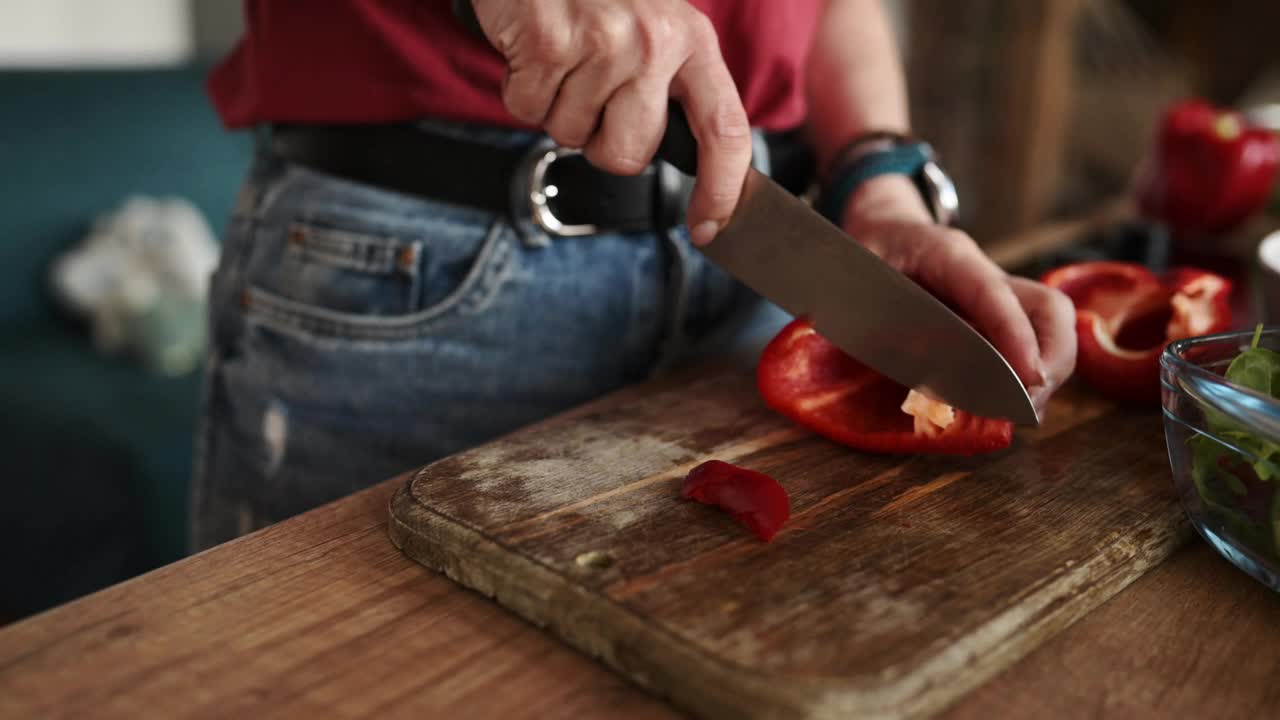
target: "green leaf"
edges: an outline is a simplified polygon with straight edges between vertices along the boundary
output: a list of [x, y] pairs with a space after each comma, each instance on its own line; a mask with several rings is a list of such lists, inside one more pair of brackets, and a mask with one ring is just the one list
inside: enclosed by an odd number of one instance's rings
[[[1220, 466], [1220, 459], [1235, 455], [1235, 453], [1208, 436], [1198, 435], [1189, 440], [1193, 452], [1192, 481], [1208, 513], [1224, 524], [1231, 535], [1238, 540], [1251, 546], [1269, 552], [1273, 544], [1280, 542], [1271, 537], [1241, 509], [1237, 506], [1238, 500], [1216, 489], [1219, 484], [1231, 487], [1233, 482], [1243, 485], [1238, 477]], [[1272, 507], [1271, 535], [1279, 535], [1276, 513], [1280, 513], [1280, 503]]]
[[1228, 440], [1240, 450], [1252, 457], [1246, 458], [1252, 465], [1255, 473], [1260, 480], [1267, 481], [1280, 474], [1280, 457], [1280, 445], [1263, 440], [1252, 434], [1238, 430], [1223, 430], [1218, 433], [1223, 439]]
[[[1263, 482], [1280, 477], [1280, 446], [1243, 429], [1237, 423], [1206, 407], [1206, 421], [1211, 433], [1219, 439], [1199, 433], [1188, 441], [1192, 454], [1191, 476], [1195, 487], [1208, 512], [1216, 516], [1237, 539], [1269, 554], [1280, 554], [1280, 488], [1273, 487], [1272, 500], [1266, 520], [1252, 520], [1240, 505], [1250, 490], [1234, 470], [1242, 469], [1241, 462], [1247, 462], [1256, 477]], [[1225, 374], [1227, 381], [1271, 397], [1280, 396], [1280, 353], [1258, 347], [1262, 329], [1261, 324], [1256, 328], [1250, 347], [1232, 360]]]
[[1224, 375], [1228, 381], [1251, 389], [1271, 397], [1280, 396], [1280, 354], [1259, 346], [1263, 324], [1257, 324], [1249, 349], [1242, 352], [1233, 359]]
[[[1259, 324], [1256, 329], [1249, 349], [1242, 352], [1233, 359], [1224, 375], [1228, 381], [1271, 397], [1280, 396], [1280, 353], [1258, 347], [1263, 326]], [[1229, 440], [1241, 450], [1256, 458], [1250, 460], [1259, 479], [1267, 481], [1280, 474], [1280, 464], [1271, 459], [1280, 456], [1280, 447], [1242, 430], [1239, 425], [1217, 412], [1206, 408], [1206, 421], [1211, 431], [1223, 438]]]
[[1203, 435], [1197, 435], [1189, 440], [1193, 455], [1192, 472], [1192, 479], [1201, 498], [1208, 507], [1226, 514], [1233, 514], [1237, 511], [1227, 505], [1234, 500], [1224, 495], [1214, 487], [1215, 482], [1230, 485], [1225, 476], [1232, 475], [1222, 468], [1221, 462], [1231, 451], [1213, 438]]
[[1264, 348], [1250, 348], [1233, 359], [1226, 372], [1225, 376], [1228, 381], [1274, 398], [1280, 392], [1280, 354]]

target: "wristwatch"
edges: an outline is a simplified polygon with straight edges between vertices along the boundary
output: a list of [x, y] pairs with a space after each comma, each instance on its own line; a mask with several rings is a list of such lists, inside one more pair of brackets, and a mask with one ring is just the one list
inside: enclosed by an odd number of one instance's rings
[[859, 137], [850, 143], [837, 155], [818, 201], [819, 210], [830, 220], [838, 225], [848, 198], [865, 182], [880, 175], [900, 174], [908, 176], [920, 191], [936, 222], [949, 226], [958, 214], [959, 202], [955, 185], [939, 164], [932, 148], [929, 144], [907, 135], [890, 132], [873, 132]]

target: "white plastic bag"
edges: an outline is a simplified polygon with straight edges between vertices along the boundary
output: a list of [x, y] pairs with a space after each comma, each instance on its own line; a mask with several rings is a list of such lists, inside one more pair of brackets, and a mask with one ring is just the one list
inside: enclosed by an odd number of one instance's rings
[[182, 198], [131, 197], [118, 209], [97, 218], [86, 238], [55, 261], [51, 273], [52, 290], [60, 302], [90, 322], [96, 347], [106, 354], [133, 353], [154, 370], [168, 374], [187, 373], [199, 364], [205, 345], [205, 312], [210, 277], [218, 261], [219, 248], [208, 222], [194, 205]]

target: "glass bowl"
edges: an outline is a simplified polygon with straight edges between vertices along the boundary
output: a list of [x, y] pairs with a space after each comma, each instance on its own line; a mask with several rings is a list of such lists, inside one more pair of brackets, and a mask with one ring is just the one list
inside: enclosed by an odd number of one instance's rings
[[[1280, 494], [1274, 491], [1280, 480], [1280, 454], [1265, 459], [1254, 449], [1265, 447], [1262, 442], [1275, 444], [1280, 452], [1280, 401], [1226, 381], [1224, 375], [1232, 359], [1251, 344], [1254, 332], [1239, 332], [1197, 337], [1174, 342], [1168, 346], [1161, 357], [1162, 403], [1168, 453], [1179, 497], [1193, 526], [1222, 556], [1273, 590], [1280, 591]], [[1263, 329], [1259, 346], [1280, 352], [1280, 326]]]

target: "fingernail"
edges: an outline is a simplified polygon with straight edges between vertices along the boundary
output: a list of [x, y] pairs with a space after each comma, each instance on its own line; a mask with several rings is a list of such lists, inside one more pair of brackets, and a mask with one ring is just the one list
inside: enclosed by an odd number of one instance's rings
[[693, 244], [697, 246], [704, 246], [710, 243], [718, 233], [720, 228], [720, 224], [714, 221], [708, 220], [700, 223], [690, 229], [690, 238]]

